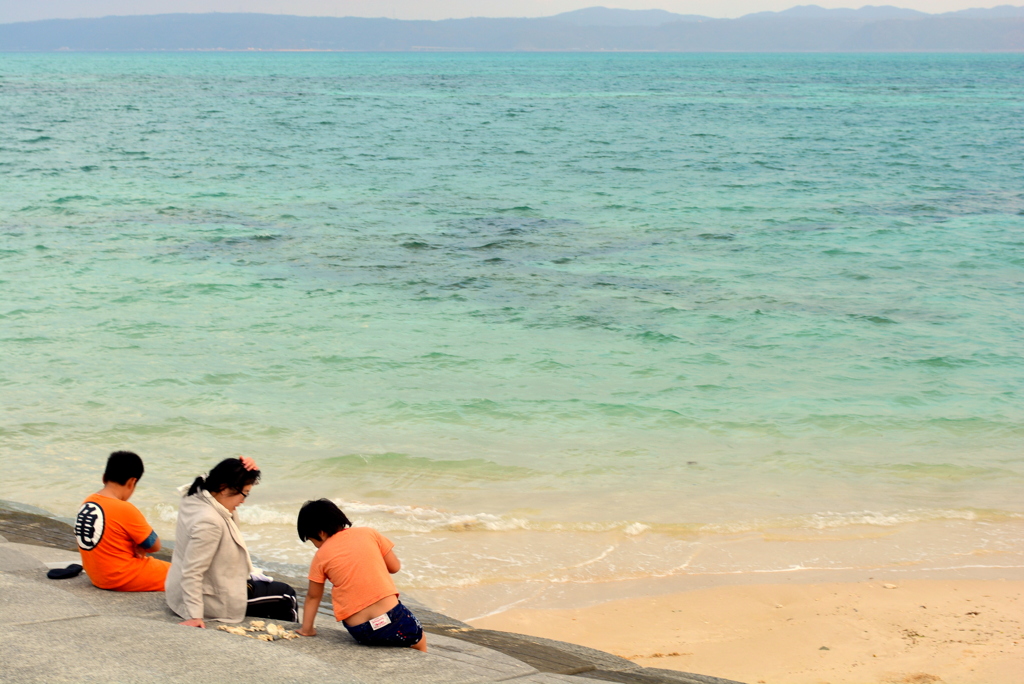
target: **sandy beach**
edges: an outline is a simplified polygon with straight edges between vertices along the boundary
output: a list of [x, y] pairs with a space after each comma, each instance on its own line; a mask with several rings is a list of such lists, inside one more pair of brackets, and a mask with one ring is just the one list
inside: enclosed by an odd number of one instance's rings
[[769, 584], [709, 588], [667, 595], [613, 601], [577, 610], [513, 610], [472, 621], [475, 627], [503, 630], [569, 641], [618, 654], [643, 665], [694, 672], [707, 672], [752, 684], [865, 684], [872, 683], [1019, 684], [1024, 674], [1024, 581], [976, 580], [908, 580], [897, 583], [877, 581], [791, 585]]

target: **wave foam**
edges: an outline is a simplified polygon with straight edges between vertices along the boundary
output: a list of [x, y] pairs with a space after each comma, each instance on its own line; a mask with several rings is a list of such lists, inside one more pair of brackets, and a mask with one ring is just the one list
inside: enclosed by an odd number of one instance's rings
[[800, 516], [703, 525], [698, 529], [704, 533], [719, 533], [732, 534], [778, 528], [827, 530], [858, 526], [894, 527], [901, 525], [922, 522], [948, 520], [959, 520], [974, 521], [979, 519], [978, 512], [967, 509], [911, 509], [909, 510], [889, 513], [874, 511], [835, 512], [829, 511]]
[[[422, 506], [395, 504], [379, 504], [334, 499], [355, 524], [374, 527], [382, 531], [415, 533], [484, 531], [507, 532], [526, 530], [539, 532], [620, 533], [628, 537], [638, 537], [650, 532], [678, 536], [729, 535], [780, 529], [797, 530], [831, 530], [861, 526], [888, 528], [915, 523], [935, 521], [983, 521], [989, 519], [988, 512], [968, 509], [914, 509], [892, 512], [875, 511], [821, 512], [804, 515], [702, 524], [697, 523], [679, 524], [646, 523], [638, 521], [566, 522], [537, 521], [487, 513], [461, 513]], [[247, 525], [295, 525], [297, 509], [286, 512], [271, 506], [254, 504], [242, 506], [238, 509], [241, 522]], [[172, 524], [177, 518], [177, 509], [167, 504], [157, 504], [153, 510], [156, 519]], [[1019, 519], [1021, 514], [1005, 513], [994, 517]]]
[[286, 513], [256, 504], [242, 506], [237, 509], [241, 522], [251, 525], [263, 525], [268, 524], [295, 525], [297, 518], [297, 511], [294, 513]]
[[855, 525], [867, 525], [889, 527], [916, 522], [922, 522], [932, 520], [976, 520], [978, 516], [975, 512], [967, 510], [935, 510], [913, 509], [907, 511], [889, 514], [871, 511], [844, 513], [826, 512], [810, 516], [809, 526], [815, 529], [830, 529]]
[[[237, 509], [241, 522], [251, 525], [278, 524], [295, 525], [297, 513], [293, 514], [286, 513], [256, 504], [242, 506]], [[161, 503], [154, 507], [154, 514], [157, 519], [163, 522], [172, 523], [176, 522], [178, 517], [178, 510], [169, 504]]]
[[448, 512], [426, 507], [402, 505], [370, 504], [359, 502], [348, 502], [337, 499], [334, 501], [351, 517], [364, 516], [372, 518], [375, 526], [383, 530], [424, 531], [446, 530], [455, 531], [485, 530], [490, 531], [505, 531], [529, 529], [529, 525], [526, 520], [518, 518], [506, 518], [488, 513], [465, 514]]
[[178, 510], [174, 507], [168, 504], [160, 503], [155, 506], [155, 515], [158, 520], [171, 523], [176, 522], [178, 517]]
[[629, 536], [638, 536], [651, 529], [649, 525], [637, 522], [635, 522], [626, 526], [623, 530], [624, 533]]

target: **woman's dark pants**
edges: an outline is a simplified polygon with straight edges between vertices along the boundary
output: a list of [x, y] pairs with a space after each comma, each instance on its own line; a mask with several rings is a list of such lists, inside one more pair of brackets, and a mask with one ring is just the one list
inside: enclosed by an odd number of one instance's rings
[[247, 582], [248, 601], [246, 612], [247, 616], [290, 622], [299, 622], [295, 590], [288, 584], [276, 581], [269, 582], [250, 578]]

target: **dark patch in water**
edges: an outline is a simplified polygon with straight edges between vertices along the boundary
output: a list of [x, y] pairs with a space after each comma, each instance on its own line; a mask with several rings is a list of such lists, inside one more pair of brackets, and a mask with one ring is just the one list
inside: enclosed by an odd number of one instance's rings
[[187, 255], [193, 258], [205, 259], [217, 256], [235, 258], [240, 252], [246, 252], [259, 249], [263, 250], [281, 244], [288, 239], [283, 235], [275, 233], [266, 232], [250, 235], [214, 236], [206, 240], [197, 241], [169, 249], [171, 253]]
[[575, 327], [590, 328], [600, 328], [610, 330], [619, 330], [618, 326], [615, 325], [613, 321], [603, 319], [595, 315], [577, 315], [569, 318], [569, 320]]
[[931, 197], [926, 202], [898, 202], [868, 206], [860, 206], [844, 207], [844, 210], [854, 214], [925, 218], [938, 222], [946, 221], [949, 217], [1000, 214], [1024, 214], [1024, 197], [1019, 193], [1011, 191], [995, 191], [957, 190]]
[[453, 233], [449, 233], [450, 237], [460, 233], [512, 236], [524, 235], [537, 232], [548, 232], [554, 229], [580, 227], [580, 223], [572, 220], [513, 216], [488, 216], [460, 220], [450, 224]]
[[634, 335], [635, 338], [644, 341], [659, 344], [672, 343], [682, 341], [677, 336], [669, 334], [661, 333], [654, 331], [645, 331], [645, 332]]
[[723, 234], [709, 233], [704, 233], [697, 236], [701, 239], [708, 240], [713, 240], [728, 241], [736, 239], [736, 235], [727, 233]]
[[474, 247], [471, 247], [472, 250], [483, 250], [502, 249], [511, 247], [522, 246], [529, 243], [519, 240], [498, 240]]
[[63, 204], [74, 201], [89, 200], [95, 200], [96, 198], [92, 196], [73, 195], [59, 198], [53, 201], [56, 204]]
[[882, 316], [871, 315], [849, 314], [848, 316], [853, 319], [862, 320], [881, 325], [893, 325], [898, 324], [898, 322], [889, 318]]
[[772, 227], [769, 230], [777, 232], [815, 232], [832, 230], [838, 227], [836, 224], [826, 224], [806, 225], [794, 224], [792, 225], [785, 225]]
[[473, 289], [479, 289], [488, 287], [487, 283], [482, 279], [475, 277], [468, 277], [459, 281], [445, 285], [441, 285], [439, 289], [446, 290], [457, 290], [470, 288]]
[[[314, 473], [318, 477], [334, 475], [362, 479], [369, 477], [374, 479], [385, 478], [391, 487], [416, 486], [427, 486], [434, 481], [442, 487], [453, 481], [506, 481], [530, 477], [536, 472], [524, 467], [504, 465], [483, 459], [447, 460], [437, 460], [398, 453], [378, 454], [350, 454], [307, 462], [295, 467], [296, 473], [304, 477]], [[431, 414], [430, 407], [415, 407], [400, 402], [394, 407], [395, 411]]]
[[913, 361], [912, 364], [940, 368], [955, 368], [970, 365], [977, 365], [977, 362], [968, 359], [945, 357], [935, 357]]
[[263, 242], [276, 240], [276, 236], [270, 235], [257, 235], [248, 237], [235, 236], [215, 239], [211, 242], [218, 243], [229, 246], [246, 245], [255, 242]]

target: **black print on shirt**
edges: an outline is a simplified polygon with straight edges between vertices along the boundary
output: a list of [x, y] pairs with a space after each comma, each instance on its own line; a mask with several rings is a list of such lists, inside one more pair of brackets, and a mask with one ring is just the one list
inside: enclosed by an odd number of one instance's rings
[[89, 551], [95, 548], [103, 537], [105, 519], [103, 510], [98, 504], [91, 502], [86, 502], [81, 507], [76, 517], [74, 528], [74, 533], [78, 544], [81, 549]]

